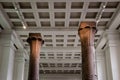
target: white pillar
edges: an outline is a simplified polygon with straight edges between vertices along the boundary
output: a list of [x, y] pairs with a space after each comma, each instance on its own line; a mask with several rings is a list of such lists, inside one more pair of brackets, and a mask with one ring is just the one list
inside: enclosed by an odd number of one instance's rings
[[24, 80], [24, 73], [25, 59], [25, 52], [22, 50], [17, 50], [15, 55], [14, 64], [14, 79], [12, 80]]
[[96, 55], [97, 67], [98, 80], [107, 80], [106, 77], [106, 69], [105, 60], [105, 56], [104, 51], [96, 51]]
[[14, 57], [15, 48], [13, 42], [13, 32], [11, 31], [9, 31], [7, 32], [2, 33], [1, 31], [0, 38], [1, 52], [0, 50], [1, 54], [0, 56], [3, 56], [1, 57], [1, 61], [0, 64], [1, 62], [0, 69], [0, 80], [13, 80], [13, 76], [12, 78], [13, 74], [13, 71]]
[[107, 71], [107, 80], [120, 80], [120, 34], [116, 31], [107, 31], [107, 35], [108, 41], [107, 47], [105, 51], [106, 61], [106, 65], [107, 69], [106, 67]]
[[26, 60], [25, 63], [24, 76], [24, 80], [28, 80], [28, 76], [29, 66], [29, 60]]

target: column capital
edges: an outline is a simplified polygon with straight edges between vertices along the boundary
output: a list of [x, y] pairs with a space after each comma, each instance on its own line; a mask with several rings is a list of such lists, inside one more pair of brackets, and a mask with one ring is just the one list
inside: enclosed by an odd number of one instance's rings
[[2, 40], [2, 43], [7, 43], [5, 42], [13, 41], [13, 31], [11, 30], [6, 30], [8, 31], [4, 30], [6, 31], [1, 32], [0, 37], [0, 43]]
[[13, 31], [11, 30], [6, 30], [8, 31], [4, 30], [6, 31], [1, 32], [0, 37], [0, 45], [3, 47], [9, 47], [14, 50], [16, 50], [15, 43], [14, 45], [14, 40]]
[[23, 45], [23, 44], [20, 38], [14, 30], [3, 30], [0, 35], [0, 41], [2, 45], [5, 43], [9, 43], [10, 41], [14, 44], [15, 44], [17, 48], [24, 48]]
[[96, 26], [96, 22], [90, 21], [83, 21], [83, 23], [82, 21], [78, 30], [78, 34], [80, 35], [80, 33], [79, 32], [84, 29], [92, 29], [96, 32], [97, 31]]
[[28, 43], [31, 43], [32, 40], [38, 40], [42, 42], [43, 45], [44, 43], [44, 39], [43, 41], [42, 37], [40, 33], [29, 33], [29, 38], [27, 40]]

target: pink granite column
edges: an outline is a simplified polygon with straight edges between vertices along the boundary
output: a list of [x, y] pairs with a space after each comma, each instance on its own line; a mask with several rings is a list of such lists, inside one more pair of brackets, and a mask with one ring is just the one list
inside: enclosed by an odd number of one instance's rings
[[29, 70], [28, 80], [39, 80], [39, 63], [40, 55], [39, 57], [40, 53], [40, 50], [41, 46], [43, 43], [43, 41], [40, 33], [29, 33], [29, 39], [28, 37], [27, 41], [30, 45], [30, 57]]
[[95, 28], [96, 24], [95, 22], [81, 22], [78, 32], [78, 33], [80, 37], [82, 52], [82, 80], [97, 80], [96, 69], [95, 60], [94, 62], [95, 58], [95, 54], [94, 43], [94, 36], [96, 32], [96, 26]]

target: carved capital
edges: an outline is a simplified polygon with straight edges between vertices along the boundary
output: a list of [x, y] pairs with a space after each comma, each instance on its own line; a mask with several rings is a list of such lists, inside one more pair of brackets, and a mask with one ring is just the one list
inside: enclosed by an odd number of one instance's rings
[[43, 45], [44, 43], [44, 39], [43, 41], [42, 37], [40, 33], [29, 33], [29, 39], [28, 37], [27, 41], [30, 45], [31, 41], [36, 40], [40, 41], [40, 43], [41, 41]]
[[88, 22], [84, 21], [86, 22], [81, 22], [80, 26], [78, 30], [78, 34], [80, 35], [80, 31], [84, 30], [85, 29], [94, 30], [92, 31], [96, 33], [97, 31], [96, 26], [96, 22]]

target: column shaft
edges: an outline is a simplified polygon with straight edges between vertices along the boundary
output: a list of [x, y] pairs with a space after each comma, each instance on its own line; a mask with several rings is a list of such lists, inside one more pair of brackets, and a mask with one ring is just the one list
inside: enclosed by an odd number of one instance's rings
[[82, 45], [81, 49], [82, 47], [82, 80], [97, 80], [96, 73], [95, 60], [95, 56], [94, 41], [94, 35], [96, 31], [95, 26], [95, 22], [81, 22], [79, 30], [79, 34], [81, 42], [81, 47]]
[[42, 43], [41, 34], [37, 33], [30, 33], [29, 36], [30, 37], [26, 40], [29, 42], [30, 46], [30, 60], [29, 69], [29, 73], [28, 80], [39, 80], [39, 61], [40, 55], [39, 57], [40, 51], [40, 50]]

